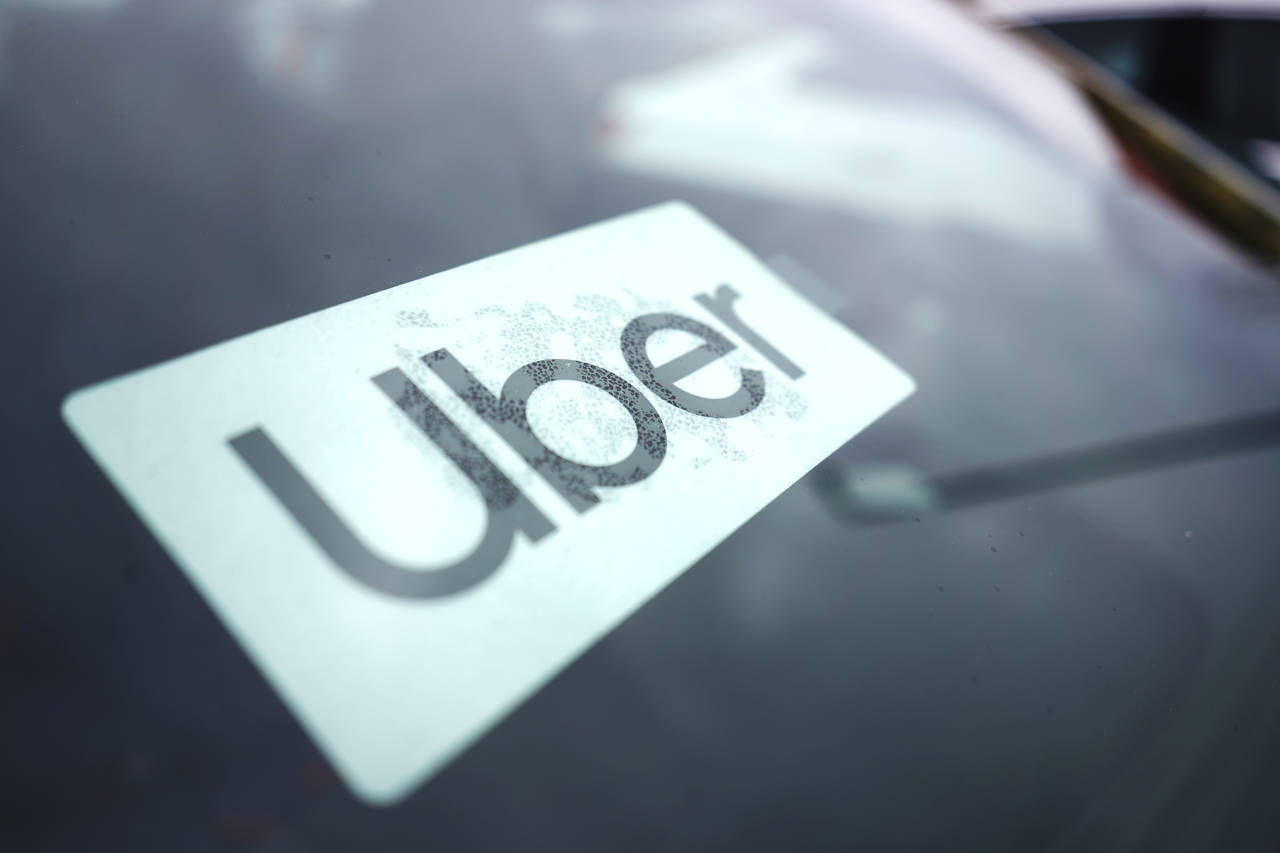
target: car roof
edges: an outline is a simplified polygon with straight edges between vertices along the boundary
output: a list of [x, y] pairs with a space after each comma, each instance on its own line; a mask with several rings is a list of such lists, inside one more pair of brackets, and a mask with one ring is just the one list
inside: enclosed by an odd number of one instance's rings
[[969, 5], [985, 16], [1004, 19], [1011, 18], [1044, 19], [1121, 17], [1199, 14], [1227, 17], [1280, 14], [1280, 3], [1275, 0], [976, 0]]

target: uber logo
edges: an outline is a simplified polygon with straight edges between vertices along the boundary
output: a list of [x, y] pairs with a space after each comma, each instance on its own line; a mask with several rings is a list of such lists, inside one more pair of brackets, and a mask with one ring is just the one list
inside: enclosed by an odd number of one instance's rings
[[838, 447], [913, 391], [911, 379], [839, 323], [804, 300], [738, 244], [689, 206], [670, 202], [289, 321], [74, 393], [62, 406], [68, 425], [239, 641], [355, 792], [371, 804], [390, 804], [409, 793]]
[[[581, 514], [599, 502], [595, 488], [628, 486], [654, 474], [665, 457], [668, 438], [662, 416], [642, 393], [624, 378], [592, 363], [568, 359], [542, 359], [515, 369], [496, 397], [446, 349], [435, 350], [421, 360], [461, 397]], [[448, 566], [434, 566], [427, 570], [400, 566], [378, 555], [360, 540], [261, 426], [229, 440], [233, 448], [327, 554], [344, 572], [376, 589], [409, 599], [452, 595], [479, 583], [499, 568], [506, 559], [517, 530], [536, 543], [556, 527], [410, 378], [395, 367], [373, 377], [373, 381], [469, 479], [481, 495], [487, 514], [484, 533], [474, 551]], [[765, 378], [759, 370], [742, 368], [740, 386], [730, 395], [710, 399], [678, 388], [677, 382], [736, 349], [735, 344], [710, 326], [680, 314], [666, 312], [643, 315], [631, 321], [621, 333], [620, 350], [632, 372], [652, 393], [670, 405], [703, 417], [736, 418], [756, 410], [765, 396]], [[566, 458], [548, 447], [533, 431], [526, 413], [531, 392], [552, 381], [578, 381], [595, 387], [617, 399], [631, 417], [637, 434], [634, 449], [621, 462], [591, 466]], [[737, 317], [732, 305], [739, 295], [730, 285], [721, 285], [713, 298], [702, 294], [697, 301], [761, 350], [786, 375], [797, 379], [804, 372]], [[704, 341], [697, 347], [655, 368], [646, 345], [655, 332], [666, 329], [690, 333]]]

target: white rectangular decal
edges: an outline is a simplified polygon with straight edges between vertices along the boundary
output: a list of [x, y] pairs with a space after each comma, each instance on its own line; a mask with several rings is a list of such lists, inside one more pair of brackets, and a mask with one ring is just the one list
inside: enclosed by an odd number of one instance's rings
[[404, 796], [829, 454], [913, 391], [911, 378], [781, 282], [754, 257], [689, 206], [670, 202], [336, 306], [74, 393], [63, 406], [74, 432], [211, 604], [360, 797], [386, 804]]

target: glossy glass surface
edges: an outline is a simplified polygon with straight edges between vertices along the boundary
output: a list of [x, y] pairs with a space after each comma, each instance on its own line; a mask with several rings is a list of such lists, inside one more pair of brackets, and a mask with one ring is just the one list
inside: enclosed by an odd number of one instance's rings
[[[1280, 292], [1276, 281], [1130, 178], [1078, 95], [1028, 54], [942, 5], [902, 14], [880, 4], [648, 3], [182, 2], [9, 3], [0, 14], [0, 196], [5, 214], [6, 544], [0, 591], [5, 850], [358, 850], [426, 848], [1155, 850], [1272, 849], [1279, 838], [1280, 536], [1275, 521], [1280, 489]], [[916, 378], [917, 395], [830, 457], [405, 803], [374, 810], [350, 796], [238, 646], [60, 422], [59, 405], [70, 390], [417, 277], [675, 196], [691, 202]], [[858, 394], [856, 375], [831, 394]]]

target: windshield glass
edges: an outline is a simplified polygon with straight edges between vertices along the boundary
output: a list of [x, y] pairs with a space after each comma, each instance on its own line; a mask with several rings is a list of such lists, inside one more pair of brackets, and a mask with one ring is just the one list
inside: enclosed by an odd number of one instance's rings
[[[234, 3], [30, 0], [0, 7], [0, 192], [7, 220], [6, 344], [8, 481], [0, 614], [8, 816], [0, 830], [5, 849], [401, 849], [431, 844], [465, 848], [775, 849], [802, 846], [959, 849], [1272, 849], [1280, 836], [1272, 795], [1280, 786], [1277, 499], [1280, 495], [1280, 290], [1269, 271], [1142, 179], [1078, 90], [1029, 49], [942, 4], [704, 2], [424, 4], [407, 0], [242, 0]], [[915, 393], [717, 535], [547, 681], [393, 804], [372, 806], [354, 792], [234, 616], [229, 619], [64, 424], [60, 410], [72, 392], [401, 284], [677, 199], [769, 270], [822, 326], [853, 334], [914, 380]], [[820, 392], [834, 400], [869, 392], [868, 363], [831, 348], [848, 368]], [[256, 382], [297, 362], [266, 352], [236, 368]], [[668, 513], [673, 529], [696, 531], [713, 508], [699, 504]], [[498, 394], [511, 368], [458, 357]], [[230, 543], [253, 532], [190, 516], [186, 522]], [[784, 370], [739, 329], [723, 327], [763, 368]], [[656, 242], [646, 250], [677, 268], [696, 259]], [[398, 475], [371, 441], [360, 463]], [[780, 441], [761, 464], [790, 462], [801, 452]], [[507, 283], [509, 303], [550, 296]], [[526, 334], [558, 346], [548, 321]], [[779, 334], [810, 334], [778, 314]], [[177, 419], [159, 403], [136, 417]], [[447, 326], [435, 347], [462, 346]], [[546, 622], [573, 621], [569, 604]]]

